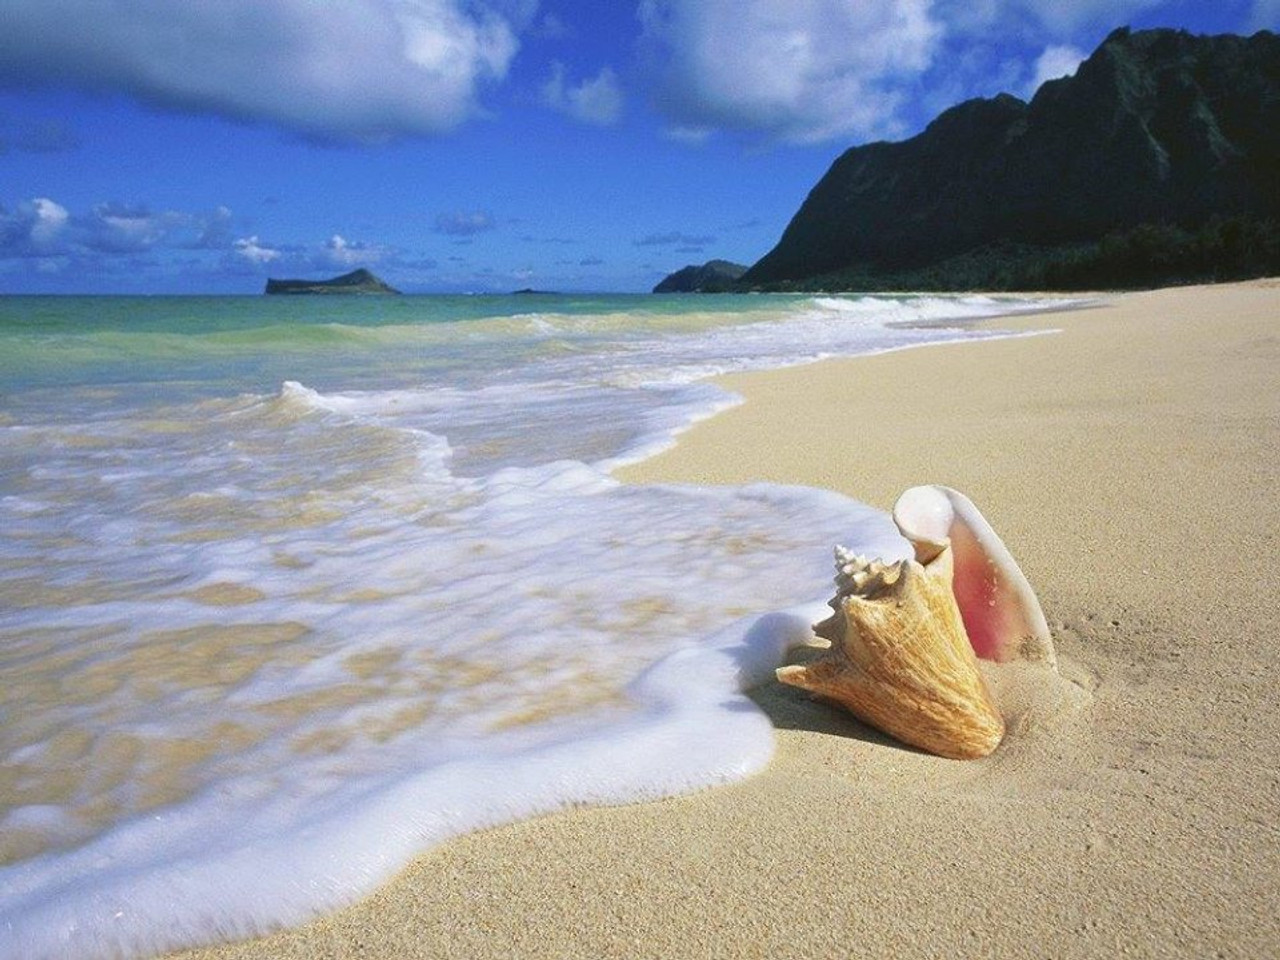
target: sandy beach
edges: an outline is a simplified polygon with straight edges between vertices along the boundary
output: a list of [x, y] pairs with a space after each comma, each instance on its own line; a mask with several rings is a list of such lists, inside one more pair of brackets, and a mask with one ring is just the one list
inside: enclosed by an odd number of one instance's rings
[[793, 689], [770, 683], [753, 694], [777, 727], [778, 752], [767, 771], [742, 783], [657, 803], [567, 812], [467, 836], [428, 853], [372, 897], [339, 913], [267, 938], [176, 955], [187, 958], [830, 957], [1265, 957], [1280, 952], [1280, 694], [1280, 540], [1280, 280], [1110, 296], [1083, 310], [997, 320], [999, 328], [1060, 332], [992, 342], [953, 344], [724, 379], [747, 402], [687, 432], [674, 450], [623, 472], [627, 482], [745, 483], [759, 481], [827, 487], [886, 510], [907, 486], [941, 482], [968, 493], [1002, 536], [1040, 595], [1061, 659], [1060, 676], [1014, 664], [987, 671], [1010, 728], [994, 756], [970, 763], [937, 759], [903, 747]]

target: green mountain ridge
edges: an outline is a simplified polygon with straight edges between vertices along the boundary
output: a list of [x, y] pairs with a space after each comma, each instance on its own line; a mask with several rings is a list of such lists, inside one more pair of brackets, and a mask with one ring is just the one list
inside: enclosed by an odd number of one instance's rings
[[675, 293], [698, 292], [706, 293], [733, 292], [736, 288], [736, 283], [749, 268], [743, 265], [724, 260], [716, 259], [700, 265], [688, 265], [667, 276], [653, 288], [653, 293]]
[[1115, 30], [1072, 76], [1043, 84], [1029, 104], [1009, 94], [968, 101], [941, 113], [922, 133], [906, 141], [855, 146], [841, 155], [805, 200], [775, 247], [742, 277], [737, 289], [1013, 289], [1145, 286], [1169, 282], [1232, 279], [1280, 272], [1280, 38], [1264, 30], [1248, 38], [1227, 35], [1199, 37], [1173, 30], [1128, 31]]

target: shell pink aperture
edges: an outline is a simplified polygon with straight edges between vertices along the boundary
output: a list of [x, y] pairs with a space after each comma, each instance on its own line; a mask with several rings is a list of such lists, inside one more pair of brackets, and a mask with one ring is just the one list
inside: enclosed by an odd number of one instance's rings
[[930, 485], [911, 488], [898, 497], [892, 516], [902, 535], [911, 542], [917, 561], [926, 565], [950, 544], [954, 568], [953, 590], [971, 645], [979, 658], [1002, 662], [1021, 657], [1054, 661], [1052, 639], [1039, 603], [1027, 579], [997, 534], [969, 499], [958, 491], [942, 486]]

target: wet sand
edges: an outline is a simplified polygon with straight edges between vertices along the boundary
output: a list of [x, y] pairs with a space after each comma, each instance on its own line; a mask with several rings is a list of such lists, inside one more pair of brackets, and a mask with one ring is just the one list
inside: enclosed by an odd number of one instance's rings
[[754, 694], [777, 726], [778, 753], [767, 771], [745, 782], [663, 802], [567, 812], [464, 837], [425, 855], [372, 897], [330, 917], [263, 939], [179, 955], [187, 958], [916, 957], [1273, 956], [1280, 947], [1280, 692], [1280, 280], [1114, 296], [1089, 309], [997, 321], [1000, 329], [1059, 329], [1060, 333], [994, 342], [956, 344], [724, 379], [747, 403], [689, 431], [673, 451], [623, 472], [630, 482], [742, 483], [761, 480], [829, 487], [886, 510], [905, 487], [935, 481], [966, 491], [1005, 540], [1041, 597], [1061, 659], [1061, 675], [1014, 664], [987, 671], [1011, 727], [1002, 748], [982, 762], [947, 761], [910, 751], [792, 689], [769, 683]]

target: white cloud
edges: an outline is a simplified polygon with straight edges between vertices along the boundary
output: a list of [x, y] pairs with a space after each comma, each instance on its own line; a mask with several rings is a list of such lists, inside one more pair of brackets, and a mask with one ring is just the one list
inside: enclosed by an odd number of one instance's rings
[[[267, 242], [257, 234], [234, 240], [222, 262], [223, 267], [235, 273], [251, 273], [266, 267], [283, 274], [303, 276], [320, 272], [349, 271], [357, 267], [380, 263], [400, 266], [404, 263], [392, 247], [360, 241], [352, 241], [336, 233], [321, 243], [287, 244]], [[420, 262], [412, 266], [422, 267]]]
[[736, 128], [799, 143], [895, 130], [904, 86], [930, 66], [943, 28], [930, 14], [929, 0], [641, 0], [642, 44], [658, 84], [657, 105], [684, 139], [708, 130]]
[[88, 249], [105, 253], [137, 253], [149, 250], [164, 239], [174, 228], [186, 225], [190, 218], [176, 212], [153, 213], [145, 207], [132, 207], [115, 202], [96, 205], [90, 215], [76, 221], [83, 231], [81, 241]]
[[544, 104], [583, 123], [602, 126], [613, 124], [621, 117], [623, 97], [613, 70], [606, 65], [596, 77], [575, 85], [567, 84], [565, 66], [558, 61], [551, 64], [551, 75], [541, 89], [541, 99]]
[[446, 131], [477, 112], [481, 87], [504, 78], [518, 47], [517, 30], [531, 20], [535, 2], [480, 5], [460, 0], [232, 0], [175, 3], [171, 0], [131, 0], [127, 3], [90, 4], [77, 0], [5, 0], [5, 28], [0, 33], [0, 83], [45, 83], [128, 93], [157, 106], [272, 124], [318, 138], [372, 142]]
[[232, 245], [232, 249], [235, 256], [252, 264], [263, 265], [279, 259], [282, 255], [280, 250], [263, 245], [257, 235], [236, 240]]
[[36, 198], [19, 206], [19, 212], [28, 222], [28, 236], [31, 243], [37, 250], [44, 248], [52, 248], [60, 237], [69, 220], [68, 210], [49, 198]]
[[0, 208], [0, 258], [72, 257], [85, 262], [101, 263], [103, 257], [130, 256], [162, 248], [183, 249], [231, 249], [232, 243], [229, 233], [231, 210], [221, 206], [208, 216], [170, 210], [154, 212], [145, 206], [110, 202], [99, 203], [86, 212], [72, 213], [53, 199], [39, 197], [20, 203], [11, 215]]
[[349, 242], [339, 234], [334, 234], [322, 247], [316, 259], [319, 265], [330, 265], [338, 267], [353, 267], [377, 262], [386, 254], [385, 248], [362, 242]]
[[1048, 46], [1035, 61], [1034, 74], [1028, 89], [1029, 94], [1033, 94], [1044, 82], [1073, 74], [1087, 55], [1077, 48], [1068, 45]]
[[13, 214], [0, 207], [0, 258], [35, 258], [59, 255], [65, 250], [70, 215], [64, 207], [49, 198], [40, 197], [19, 203]]
[[376, 263], [415, 275], [428, 267], [426, 261], [405, 261], [395, 247], [348, 239], [337, 232], [321, 243], [271, 243], [256, 234], [232, 239], [233, 212], [223, 205], [201, 214], [172, 211], [153, 212], [146, 207], [112, 202], [100, 203], [87, 212], [71, 212], [51, 198], [39, 197], [19, 203], [12, 211], [0, 206], [0, 270], [6, 262], [28, 271], [56, 270], [68, 275], [105, 276], [122, 263], [129, 263], [131, 272], [140, 269], [209, 271], [207, 277], [256, 276], [268, 269], [289, 275], [341, 271]]

